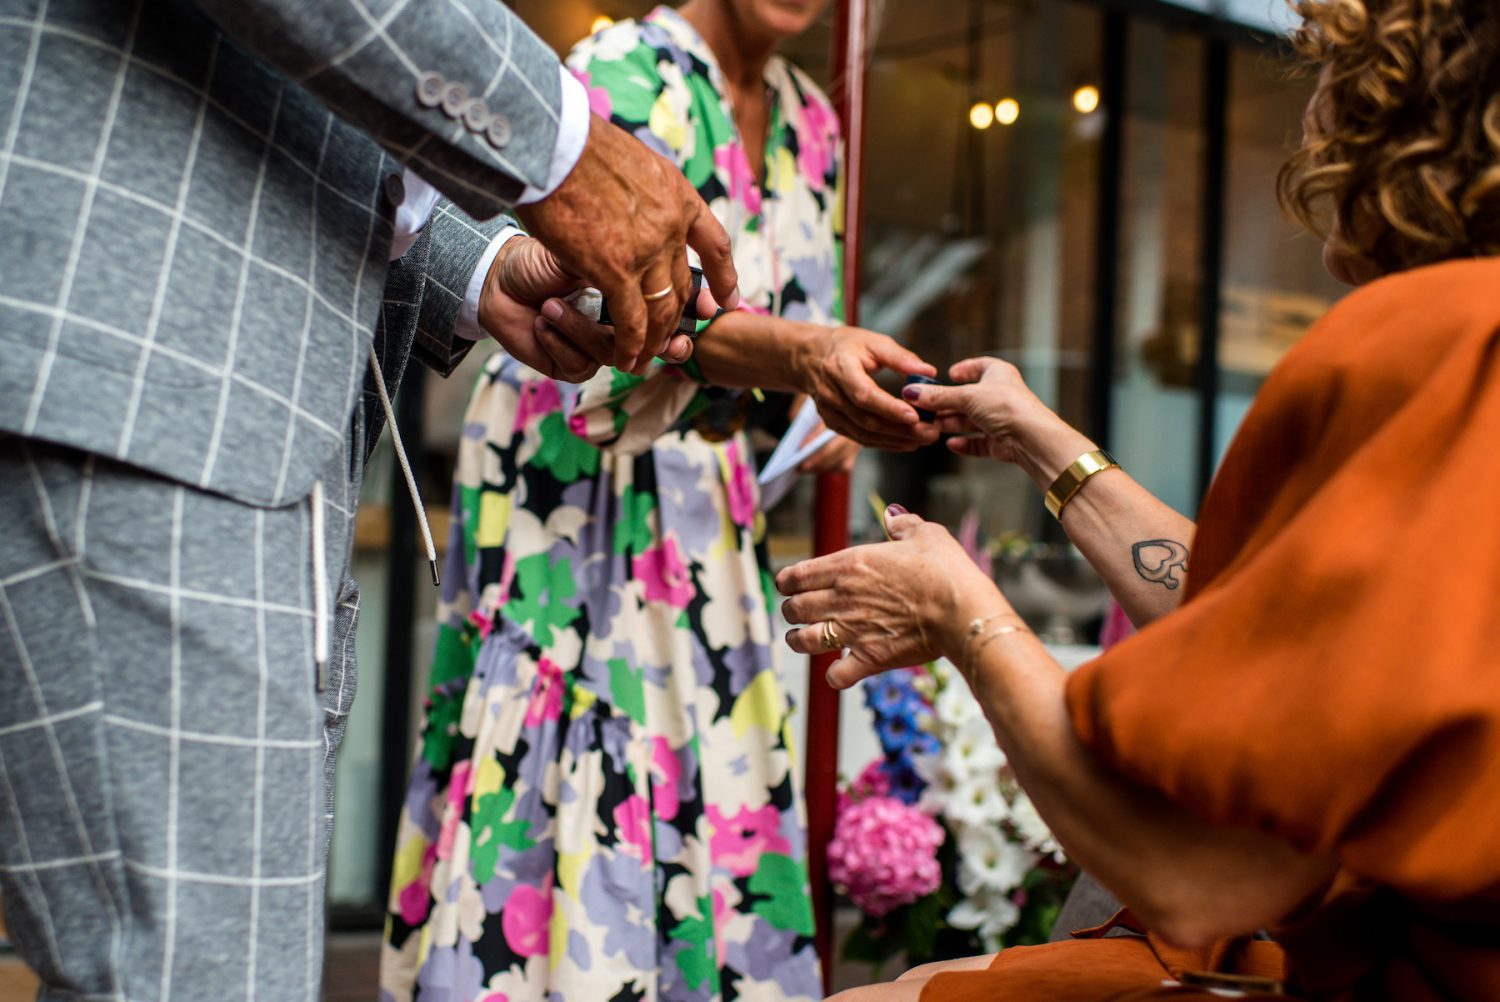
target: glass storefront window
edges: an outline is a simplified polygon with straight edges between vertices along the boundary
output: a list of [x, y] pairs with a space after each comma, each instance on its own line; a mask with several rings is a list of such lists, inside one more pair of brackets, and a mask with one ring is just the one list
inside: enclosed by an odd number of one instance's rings
[[1228, 115], [1228, 145], [1225, 210], [1226, 220], [1220, 349], [1221, 389], [1217, 403], [1215, 457], [1221, 456], [1266, 374], [1296, 340], [1348, 289], [1332, 279], [1322, 267], [1320, 243], [1286, 218], [1276, 205], [1275, 182], [1278, 170], [1300, 139], [1302, 115], [1314, 83], [1309, 77], [1290, 73], [1287, 62], [1266, 52], [1238, 47], [1232, 50]]
[[1199, 300], [1202, 283], [1205, 41], [1199, 36], [1138, 21], [1128, 30], [1126, 107], [1119, 244], [1118, 312], [1114, 320], [1116, 359], [1113, 389], [1112, 451], [1138, 481], [1175, 509], [1191, 515], [1197, 504], [1196, 441], [1200, 404], [1193, 371], [1200, 344]]
[[[865, 256], [861, 302], [861, 323], [894, 337], [945, 371], [950, 364], [971, 355], [996, 354], [1018, 365], [1035, 391], [1070, 420], [1087, 427], [1098, 153], [1103, 114], [1098, 107], [1102, 13], [1080, 2], [1022, 6], [970, 3], [957, 8], [940, 30], [917, 5], [895, 6], [878, 32], [870, 69], [866, 159]], [[957, 459], [940, 446], [910, 456], [866, 455], [856, 479], [856, 500], [869, 489], [950, 525], [977, 507], [986, 536], [1009, 530], [1035, 534], [1041, 527], [1034, 489], [1019, 472], [990, 462]], [[856, 539], [879, 533], [865, 506], [856, 503]]]

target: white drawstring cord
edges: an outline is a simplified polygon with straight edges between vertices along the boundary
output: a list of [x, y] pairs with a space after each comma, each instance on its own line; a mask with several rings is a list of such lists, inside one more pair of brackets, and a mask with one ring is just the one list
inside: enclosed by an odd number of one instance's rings
[[320, 692], [325, 686], [327, 666], [330, 656], [328, 579], [325, 544], [326, 536], [323, 485], [321, 480], [314, 480], [310, 501], [313, 572], [314, 645], [317, 676], [317, 687]]
[[435, 547], [428, 520], [397, 425], [393, 408], [374, 349], [368, 356], [380, 400], [392, 438], [395, 453], [404, 476], [423, 540], [434, 586], [441, 584]]

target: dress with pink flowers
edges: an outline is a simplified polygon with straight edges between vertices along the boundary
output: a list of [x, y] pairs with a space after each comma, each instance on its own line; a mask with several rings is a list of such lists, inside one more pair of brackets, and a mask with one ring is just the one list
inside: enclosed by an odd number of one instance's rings
[[[454, 526], [422, 740], [399, 830], [382, 973], [383, 998], [396, 1002], [624, 1002], [628, 1000], [819, 999], [797, 763], [788, 742], [790, 704], [774, 669], [770, 585], [752, 454], [727, 393], [704, 385], [695, 367], [659, 364], [642, 378], [606, 369], [582, 387], [556, 383], [499, 353], [490, 359], [470, 401], [455, 480]], [[766, 70], [772, 105], [764, 181], [756, 182], [738, 139], [713, 55], [685, 21], [664, 7], [639, 22], [622, 22], [579, 44], [569, 63], [588, 85], [594, 108], [678, 163], [732, 235], [744, 299], [751, 309], [819, 323], [839, 321], [839, 137], [833, 109], [809, 79], [778, 58]]]

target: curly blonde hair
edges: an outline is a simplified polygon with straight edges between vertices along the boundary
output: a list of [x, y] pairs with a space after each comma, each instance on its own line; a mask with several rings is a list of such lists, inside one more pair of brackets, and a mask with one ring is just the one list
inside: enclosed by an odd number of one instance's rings
[[1278, 195], [1285, 211], [1344, 255], [1371, 261], [1384, 273], [1455, 258], [1500, 254], [1500, 0], [1288, 0], [1303, 23], [1291, 36], [1292, 45], [1322, 74], [1305, 122], [1305, 139], [1278, 177]]

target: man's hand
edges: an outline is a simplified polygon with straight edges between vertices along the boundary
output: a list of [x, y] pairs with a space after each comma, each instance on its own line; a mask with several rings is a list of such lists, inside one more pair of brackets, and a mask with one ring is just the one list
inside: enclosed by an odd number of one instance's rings
[[613, 344], [607, 339], [593, 342], [585, 350], [547, 324], [540, 313], [543, 305], [582, 286], [581, 280], [567, 273], [547, 249], [532, 238], [520, 236], [509, 239], [497, 254], [486, 277], [477, 312], [481, 327], [499, 342], [511, 356], [548, 377], [571, 382], [584, 382], [609, 360]]
[[[592, 115], [588, 142], [577, 165], [553, 194], [539, 202], [516, 209], [528, 231], [543, 242], [567, 272], [581, 277], [607, 297], [614, 326], [613, 362], [617, 368], [643, 373], [652, 356], [664, 352], [687, 303], [690, 285], [686, 245], [696, 250], [714, 299], [731, 311], [740, 303], [729, 237], [677, 167], [625, 132]], [[647, 301], [646, 296], [668, 289], [667, 295]]]

